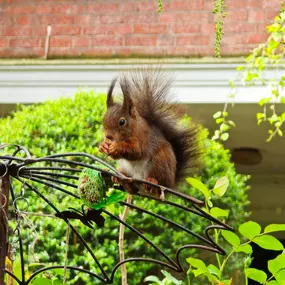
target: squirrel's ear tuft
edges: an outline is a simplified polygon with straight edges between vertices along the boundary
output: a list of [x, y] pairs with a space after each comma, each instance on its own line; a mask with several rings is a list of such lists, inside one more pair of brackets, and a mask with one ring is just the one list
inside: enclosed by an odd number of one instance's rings
[[128, 84], [127, 84], [126, 80], [121, 80], [121, 87], [123, 94], [123, 104], [122, 106], [123, 112], [129, 115], [134, 118], [135, 116], [135, 106], [131, 98], [131, 97]]
[[113, 96], [112, 94], [117, 80], [117, 77], [115, 77], [112, 81], [107, 94], [107, 108], [111, 107], [114, 103]]

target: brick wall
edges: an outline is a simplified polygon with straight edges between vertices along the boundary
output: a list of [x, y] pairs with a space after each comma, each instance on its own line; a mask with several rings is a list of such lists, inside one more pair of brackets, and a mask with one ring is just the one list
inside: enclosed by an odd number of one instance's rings
[[[126, 56], [143, 55], [194, 56], [204, 56], [213, 55], [214, 45], [214, 16], [212, 12], [213, 0], [164, 0], [164, 11], [160, 14], [156, 14], [156, 0], [65, 0], [0, 0], [0, 57], [41, 57], [44, 53], [44, 47], [48, 24], [52, 25], [52, 35], [50, 41], [50, 56], [57, 57], [67, 56], [72, 57]], [[278, 12], [281, 0], [226, 0], [228, 15], [225, 21], [225, 34], [222, 44], [222, 55], [237, 55], [246, 54], [255, 46], [266, 39], [266, 27]]]

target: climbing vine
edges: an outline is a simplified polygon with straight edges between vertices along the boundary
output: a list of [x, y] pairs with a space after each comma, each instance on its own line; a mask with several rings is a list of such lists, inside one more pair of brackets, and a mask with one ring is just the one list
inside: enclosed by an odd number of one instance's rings
[[[215, 28], [216, 32], [215, 37], [215, 56], [218, 58], [222, 57], [221, 56], [220, 50], [222, 37], [224, 33], [223, 32], [223, 27], [224, 23], [223, 20], [226, 16], [227, 14], [225, 11], [226, 5], [224, 4], [224, 0], [214, 0], [213, 5], [213, 12], [217, 17], [216, 21], [215, 22]], [[163, 11], [163, 5], [162, 0], [157, 0], [157, 4], [158, 8], [157, 13], [159, 13]]]
[[[230, 89], [227, 98], [234, 98], [236, 93], [236, 87], [238, 82], [240, 82], [246, 86], [253, 86], [258, 85], [267, 86], [269, 89], [268, 95], [260, 100], [258, 103], [261, 109], [256, 115], [258, 125], [266, 122], [269, 126], [267, 142], [271, 141], [276, 135], [283, 136], [282, 126], [284, 126], [285, 118], [285, 112], [281, 112], [276, 109], [278, 104], [285, 104], [285, 96], [284, 92], [285, 82], [285, 76], [282, 75], [280, 71], [284, 68], [285, 42], [285, 6], [282, 2], [282, 8], [278, 16], [276, 16], [272, 24], [267, 27], [267, 30], [269, 34], [267, 41], [261, 44], [253, 50], [246, 60], [246, 64], [241, 66], [237, 67], [237, 78], [230, 82]], [[236, 125], [232, 121], [228, 120], [228, 103], [226, 103], [223, 110], [216, 113], [213, 116], [219, 126], [219, 129], [215, 131], [213, 139], [227, 140], [229, 136], [229, 130]]]

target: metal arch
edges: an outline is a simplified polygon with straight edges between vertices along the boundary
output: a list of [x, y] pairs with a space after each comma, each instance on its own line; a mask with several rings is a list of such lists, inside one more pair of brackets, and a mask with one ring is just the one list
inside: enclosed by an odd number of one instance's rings
[[[6, 144], [0, 146], [1, 151], [6, 148], [14, 148], [12, 155], [4, 155], [0, 156], [0, 179], [7, 177], [12, 180], [18, 181], [27, 188], [34, 192], [40, 198], [53, 209], [57, 216], [61, 218], [67, 224], [82, 243], [84, 247], [92, 257], [100, 272], [100, 274], [75, 266], [68, 266], [60, 265], [44, 267], [35, 272], [25, 281], [25, 264], [21, 234], [21, 228], [17, 230], [20, 252], [22, 276], [22, 280], [20, 280], [11, 272], [6, 269], [4, 271], [21, 285], [26, 285], [30, 284], [34, 277], [41, 273], [52, 269], [59, 268], [84, 272], [106, 284], [112, 284], [116, 272], [121, 265], [130, 262], [149, 262], [160, 265], [179, 272], [183, 271], [180, 259], [180, 255], [182, 251], [190, 248], [205, 250], [220, 254], [225, 254], [225, 251], [214, 241], [208, 232], [214, 229], [219, 229], [233, 231], [231, 227], [224, 223], [214, 218], [200, 208], [205, 203], [193, 197], [162, 186], [151, 183], [143, 180], [133, 179], [131, 183], [140, 184], [147, 184], [161, 189], [170, 195], [176, 196], [184, 201], [183, 205], [177, 203], [166, 199], [162, 200], [138, 193], [134, 196], [142, 197], [154, 200], [196, 215], [207, 220], [213, 224], [205, 228], [205, 237], [199, 234], [194, 232], [186, 226], [175, 222], [170, 219], [133, 204], [125, 202], [119, 202], [120, 205], [129, 207], [139, 212], [144, 213], [162, 221], [174, 228], [176, 228], [198, 239], [203, 244], [186, 244], [177, 249], [175, 259], [171, 258], [161, 249], [136, 228], [105, 209], [101, 211], [110, 218], [124, 225], [128, 228], [157, 252], [158, 256], [163, 257], [164, 261], [156, 259], [141, 257], [132, 257], [117, 263], [108, 275], [91, 249], [83, 238], [76, 229], [70, 222], [71, 219], [64, 216], [55, 205], [40, 192], [35, 185], [40, 184], [61, 192], [69, 196], [79, 199], [79, 196], [73, 192], [66, 189], [66, 187], [75, 189], [79, 186], [74, 182], [80, 178], [77, 175], [85, 168], [94, 169], [109, 177], [114, 176], [121, 179], [129, 179], [107, 163], [97, 157], [84, 153], [67, 153], [52, 155], [40, 158], [33, 159], [29, 152], [25, 147], [17, 145]], [[83, 211], [81, 216], [85, 218], [85, 223], [81, 220], [85, 225], [90, 226], [94, 220], [90, 219]], [[67, 158], [81, 158], [90, 160], [90, 164], [79, 161], [64, 159]], [[11, 186], [11, 196], [13, 203], [17, 198]], [[18, 153], [22, 151], [27, 156], [24, 158], [17, 157]], [[92, 165], [95, 163], [103, 166], [109, 170]], [[46, 163], [52, 163], [52, 166], [46, 166]], [[117, 190], [125, 191], [121, 186]]]

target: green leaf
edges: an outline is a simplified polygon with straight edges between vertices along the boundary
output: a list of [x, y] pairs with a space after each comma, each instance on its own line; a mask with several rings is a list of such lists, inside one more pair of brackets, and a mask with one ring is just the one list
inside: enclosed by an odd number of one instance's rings
[[285, 224], [271, 224], [269, 225], [265, 228], [264, 233], [276, 232], [281, 231], [285, 231]]
[[257, 120], [263, 119], [265, 116], [265, 114], [263, 113], [258, 113], [256, 114]]
[[164, 270], [161, 270], [161, 271], [163, 274], [167, 279], [169, 281], [175, 284], [176, 285], [181, 285], [182, 283], [182, 281], [178, 280], [174, 277], [168, 272]]
[[260, 270], [253, 268], [247, 268], [246, 271], [246, 275], [247, 277], [260, 283], [261, 284], [265, 283], [267, 279], [267, 274], [261, 270]]
[[200, 191], [206, 198], [207, 200], [208, 198], [210, 194], [210, 193], [208, 189], [200, 180], [193, 178], [187, 178], [186, 181], [192, 186]]
[[229, 134], [227, 133], [223, 133], [220, 138], [221, 138], [222, 141], [226, 141], [229, 137]]
[[226, 176], [219, 178], [216, 182], [215, 187], [214, 185], [213, 191], [216, 195], [220, 196], [220, 197], [224, 195], [225, 191], [226, 192], [229, 185], [229, 181], [227, 177]]
[[285, 104], [285, 96], [281, 96], [280, 99], [280, 103]]
[[221, 272], [215, 265], [211, 264], [208, 266], [208, 272], [209, 270], [210, 274], [213, 274], [216, 275], [220, 280], [221, 276]]
[[251, 254], [253, 251], [251, 245], [247, 244], [243, 244], [245, 245], [242, 245], [234, 249], [235, 252], [243, 252], [247, 254]]
[[38, 278], [34, 279], [34, 280], [32, 284], [35, 285], [52, 285], [52, 281], [46, 278]]
[[230, 120], [229, 122], [228, 120], [228, 124], [234, 127], [236, 126], [234, 122]]
[[223, 230], [221, 232], [223, 237], [224, 237], [226, 241], [232, 245], [234, 247], [236, 247], [240, 245], [240, 240], [238, 236], [234, 233], [229, 231]]
[[224, 121], [224, 118], [218, 118], [217, 120], [216, 118], [216, 123], [219, 124]]
[[219, 111], [217, 112], [213, 115], [214, 120], [215, 119], [216, 119], [220, 117], [221, 117], [222, 113], [223, 112]]
[[223, 133], [224, 132], [230, 129], [229, 125], [225, 123], [222, 123], [220, 127], [220, 129]]
[[279, 271], [279, 270], [284, 269], [285, 269], [285, 252], [281, 253], [283, 254], [278, 255], [275, 259], [271, 260], [268, 261], [268, 269], [273, 275]]
[[285, 269], [280, 270], [278, 273], [275, 274], [275, 278], [280, 285], [285, 285]]
[[272, 280], [267, 283], [265, 284], [268, 285], [280, 285], [276, 280]]
[[229, 210], [224, 210], [218, 207], [214, 207], [210, 209], [210, 215], [216, 218], [223, 217], [228, 217], [229, 213]]
[[147, 282], [155, 282], [155, 284], [163, 285], [163, 282], [160, 281], [158, 277], [154, 276], [149, 276], [145, 278], [144, 281]]
[[261, 247], [265, 249], [272, 250], [277, 250], [275, 251], [283, 250], [284, 248], [282, 244], [279, 240], [274, 237], [270, 235], [261, 235], [263, 236], [258, 236], [253, 239], [252, 241], [257, 244]]
[[252, 239], [256, 236], [260, 234], [261, 230], [261, 228], [259, 224], [255, 222], [251, 221], [247, 222], [246, 222], [241, 225], [240, 224], [239, 230], [240, 234], [247, 238], [251, 240]]
[[189, 264], [195, 268], [197, 268], [196, 270], [192, 270], [195, 276], [196, 277], [202, 274], [208, 273], [208, 269], [203, 261], [199, 259], [191, 258], [191, 257], [186, 259]]

